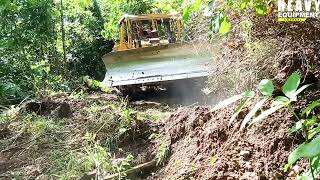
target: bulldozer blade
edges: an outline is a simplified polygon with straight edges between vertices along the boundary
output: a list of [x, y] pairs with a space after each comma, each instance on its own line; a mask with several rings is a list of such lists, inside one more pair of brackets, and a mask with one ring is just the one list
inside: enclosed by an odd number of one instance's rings
[[102, 57], [103, 60], [106, 67], [106, 75], [101, 85], [106, 87], [140, 84], [146, 85], [145, 84], [184, 79], [207, 76], [212, 73], [212, 65], [211, 67], [212, 56], [207, 49], [198, 49], [194, 46], [189, 44], [169, 44], [165, 45], [155, 46], [127, 50], [123, 51], [111, 52]]

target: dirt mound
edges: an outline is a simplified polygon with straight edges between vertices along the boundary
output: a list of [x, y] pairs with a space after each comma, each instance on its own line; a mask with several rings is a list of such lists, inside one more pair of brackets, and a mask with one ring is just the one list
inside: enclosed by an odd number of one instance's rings
[[49, 115], [56, 116], [60, 118], [66, 118], [71, 117], [72, 113], [70, 105], [66, 102], [45, 101], [36, 102], [34, 101], [30, 101], [32, 102], [27, 102], [25, 106], [25, 110], [29, 113], [35, 113], [39, 115], [47, 116]]
[[[168, 141], [171, 142], [171, 155], [166, 165], [159, 170], [151, 179], [168, 179], [173, 177], [175, 179], [183, 179], [191, 176], [198, 179], [283, 179], [288, 175], [283, 171], [283, 167], [286, 163], [289, 153], [299, 144], [304, 141], [302, 135], [296, 134], [289, 134], [288, 129], [292, 126], [295, 121], [287, 109], [282, 109], [260, 122], [240, 132], [239, 129], [241, 120], [239, 120], [230, 127], [228, 127], [228, 123], [234, 109], [230, 107], [221, 111], [212, 113], [207, 107], [195, 107], [193, 108], [180, 108], [167, 120], [164, 127], [163, 134]], [[318, 91], [301, 96], [305, 99], [297, 103], [298, 110], [310, 102], [308, 99], [314, 100], [320, 97]]]

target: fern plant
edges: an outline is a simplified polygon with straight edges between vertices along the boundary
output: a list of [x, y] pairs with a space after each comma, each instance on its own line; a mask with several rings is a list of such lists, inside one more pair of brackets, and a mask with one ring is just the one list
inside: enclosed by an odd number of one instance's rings
[[[305, 89], [311, 84], [302, 86], [298, 89], [301, 82], [301, 76], [297, 71], [291, 74], [282, 87], [282, 91], [284, 96], [273, 97], [274, 90], [274, 86], [272, 80], [264, 79], [258, 84], [257, 89], [262, 95], [258, 97], [254, 91], [247, 91], [239, 95], [233, 96], [219, 103], [211, 109], [212, 111], [216, 111], [237, 101], [241, 100], [240, 104], [235, 110], [228, 124], [231, 125], [236, 118], [242, 110], [243, 108], [251, 105], [252, 108], [243, 120], [240, 127], [240, 130], [244, 129], [248, 123], [251, 125], [258, 122], [262, 120], [271, 114], [284, 107], [288, 107], [292, 110], [291, 103], [297, 100], [297, 96]], [[268, 100], [272, 101], [270, 108], [263, 111], [261, 110], [263, 106]], [[256, 104], [251, 103], [254, 99], [258, 101]], [[262, 112], [257, 116], [256, 115], [259, 110]]]

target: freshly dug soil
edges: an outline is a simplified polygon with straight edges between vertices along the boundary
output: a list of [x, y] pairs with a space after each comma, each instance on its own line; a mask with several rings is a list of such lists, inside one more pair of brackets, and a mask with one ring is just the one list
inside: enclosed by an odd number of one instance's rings
[[[124, 153], [129, 152], [136, 157], [133, 166], [153, 161], [160, 143], [169, 143], [170, 153], [163, 166], [156, 170], [151, 168], [138, 173], [132, 179], [220, 179], [285, 179], [289, 177], [294, 177], [291, 172], [285, 173], [282, 168], [286, 164], [288, 155], [299, 144], [303, 142], [302, 134], [291, 134], [287, 131], [294, 124], [295, 119], [287, 109], [282, 109], [266, 118], [262, 121], [241, 131], [239, 129], [242, 120], [247, 113], [240, 114], [238, 118], [229, 128], [228, 124], [235, 107], [228, 107], [216, 112], [211, 112], [209, 107], [182, 107], [172, 114], [165, 122], [157, 123], [148, 120], [142, 121], [134, 121], [131, 128], [134, 131], [128, 131], [126, 138], [120, 137], [121, 141], [118, 145], [119, 152], [115, 151], [116, 157], [120, 159], [126, 157]], [[101, 105], [101, 111], [111, 111], [108, 107], [108, 101], [118, 101], [116, 96], [108, 95], [90, 94], [86, 101], [71, 99], [67, 97], [53, 97], [32, 102], [27, 102], [22, 110], [45, 116], [59, 116], [59, 110], [64, 112], [66, 124], [73, 124], [67, 135], [72, 141], [69, 145], [74, 149], [81, 149], [83, 144], [82, 137], [95, 119], [85, 113], [84, 109], [89, 101], [101, 99], [106, 100]], [[52, 138], [48, 137], [43, 143], [38, 144], [35, 151], [32, 150], [33, 157], [28, 155], [30, 150], [26, 150], [32, 143], [28, 136], [18, 136], [4, 125], [0, 130], [0, 179], [5, 179], [10, 176], [10, 172], [20, 168], [28, 167], [19, 171], [26, 171], [27, 179], [34, 179], [42, 173], [41, 169], [35, 168], [32, 159], [36, 157], [41, 157], [45, 160], [47, 155], [43, 152], [49, 152]], [[320, 99], [320, 90], [314, 88], [298, 97], [299, 101], [295, 103], [297, 113], [314, 100]], [[98, 140], [106, 139], [108, 133], [102, 129], [97, 135]], [[299, 164], [298, 172], [304, 170], [306, 165], [302, 160]], [[151, 134], [160, 133], [150, 140]], [[136, 108], [138, 104], [130, 104]], [[319, 109], [315, 113], [319, 114]], [[29, 167], [34, 170], [29, 171]]]
[[[303, 138], [301, 134], [291, 134], [287, 131], [294, 124], [295, 120], [287, 109], [284, 108], [266, 118], [262, 121], [240, 132], [239, 128], [243, 117], [241, 117], [230, 127], [227, 126], [233, 111], [233, 107], [228, 107], [223, 110], [212, 113], [207, 107], [195, 107], [193, 108], [180, 108], [167, 119], [162, 133], [165, 140], [170, 143], [171, 154], [164, 166], [148, 179], [184, 179], [191, 177], [198, 179], [285, 179], [289, 175], [282, 170], [286, 163], [289, 153], [299, 144], [303, 142]], [[301, 100], [296, 103], [297, 111], [299, 111], [313, 100], [320, 99], [320, 90], [313, 90], [300, 96]]]

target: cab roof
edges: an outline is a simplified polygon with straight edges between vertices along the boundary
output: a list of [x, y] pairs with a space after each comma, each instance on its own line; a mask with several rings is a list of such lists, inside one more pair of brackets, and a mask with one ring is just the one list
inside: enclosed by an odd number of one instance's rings
[[170, 14], [150, 14], [134, 15], [129, 15], [127, 14], [122, 16], [119, 22], [120, 25], [124, 20], [129, 20], [133, 21], [140, 20], [150, 20], [155, 19], [153, 20], [170, 19], [181, 19], [181, 15], [177, 13], [174, 13]]

